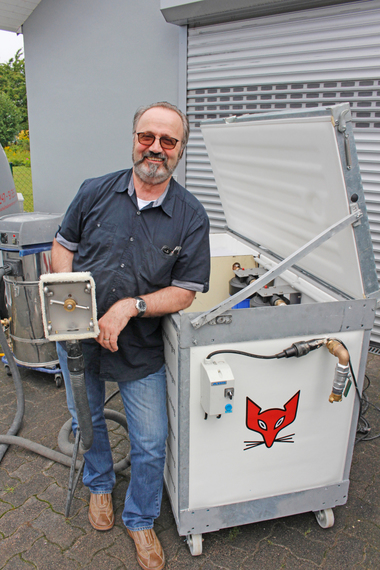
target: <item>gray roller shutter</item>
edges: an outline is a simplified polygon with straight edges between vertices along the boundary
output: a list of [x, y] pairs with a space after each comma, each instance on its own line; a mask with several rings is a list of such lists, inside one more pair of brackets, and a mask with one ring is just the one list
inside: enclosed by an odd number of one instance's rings
[[[369, 217], [378, 274], [380, 279], [380, 1], [375, 0], [308, 11], [188, 29], [187, 110], [191, 126], [186, 165], [186, 187], [197, 196], [207, 209], [213, 229], [222, 229], [225, 224], [225, 218], [199, 126], [201, 119], [264, 112], [275, 109], [307, 108], [349, 101], [352, 109], [354, 129]], [[380, 312], [376, 319], [372, 340], [380, 344]]]

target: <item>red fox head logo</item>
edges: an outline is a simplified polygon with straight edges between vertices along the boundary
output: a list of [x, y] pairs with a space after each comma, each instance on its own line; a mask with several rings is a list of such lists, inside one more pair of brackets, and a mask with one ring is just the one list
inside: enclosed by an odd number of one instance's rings
[[300, 391], [298, 391], [293, 397], [286, 402], [283, 409], [279, 408], [274, 408], [266, 410], [262, 412], [260, 407], [254, 402], [247, 397], [246, 418], [246, 424], [247, 428], [262, 435], [264, 441], [247, 441], [243, 442], [248, 445], [245, 450], [265, 443], [267, 448], [271, 448], [274, 442], [282, 442], [293, 443], [291, 438], [294, 434], [287, 435], [276, 439], [279, 432], [295, 420], [298, 406]]

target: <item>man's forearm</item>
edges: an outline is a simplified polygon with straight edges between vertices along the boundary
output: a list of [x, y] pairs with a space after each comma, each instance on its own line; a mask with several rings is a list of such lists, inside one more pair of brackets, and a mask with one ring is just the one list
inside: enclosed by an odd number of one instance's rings
[[147, 309], [145, 315], [147, 317], [153, 317], [162, 316], [170, 313], [174, 313], [189, 307], [193, 301], [196, 292], [177, 287], [171, 286], [143, 296], [142, 297], [145, 301], [147, 305]]
[[[134, 298], [126, 298], [118, 301], [103, 315], [99, 321], [100, 334], [97, 338], [98, 342], [104, 347], [114, 352], [118, 349], [117, 340], [120, 333], [127, 325], [130, 319], [137, 316], [136, 302]], [[144, 317], [156, 317], [175, 312], [186, 308], [190, 306], [195, 296], [195, 292], [177, 287], [171, 286], [155, 292], [142, 296], [148, 306]]]
[[70, 251], [60, 244], [54, 239], [51, 253], [52, 263], [52, 272], [56, 273], [65, 272], [72, 272], [72, 264], [74, 253]]

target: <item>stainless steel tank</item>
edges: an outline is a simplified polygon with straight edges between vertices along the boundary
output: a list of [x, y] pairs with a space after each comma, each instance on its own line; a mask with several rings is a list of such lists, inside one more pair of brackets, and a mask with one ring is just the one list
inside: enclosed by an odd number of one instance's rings
[[53, 214], [33, 213], [23, 213], [0, 217], [0, 248], [2, 253], [4, 265], [10, 264], [13, 269], [11, 274], [4, 277], [6, 302], [10, 321], [10, 335], [12, 342], [14, 356], [17, 363], [29, 367], [54, 367], [59, 363], [54, 343], [45, 339], [44, 333], [38, 285], [40, 275], [51, 272], [51, 244], [62, 216]]

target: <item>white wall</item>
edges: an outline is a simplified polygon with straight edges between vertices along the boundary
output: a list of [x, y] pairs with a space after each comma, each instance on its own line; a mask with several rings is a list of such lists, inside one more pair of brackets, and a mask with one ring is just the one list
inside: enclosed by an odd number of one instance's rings
[[137, 107], [159, 100], [168, 100], [176, 104], [178, 100], [178, 49], [180, 28], [166, 23], [160, 11], [159, 0], [67, 0], [60, 2], [53, 0], [43, 0], [23, 26], [31, 145], [31, 154], [35, 211], [50, 212], [61, 212], [65, 210], [84, 179], [131, 166], [131, 128], [133, 115]]

